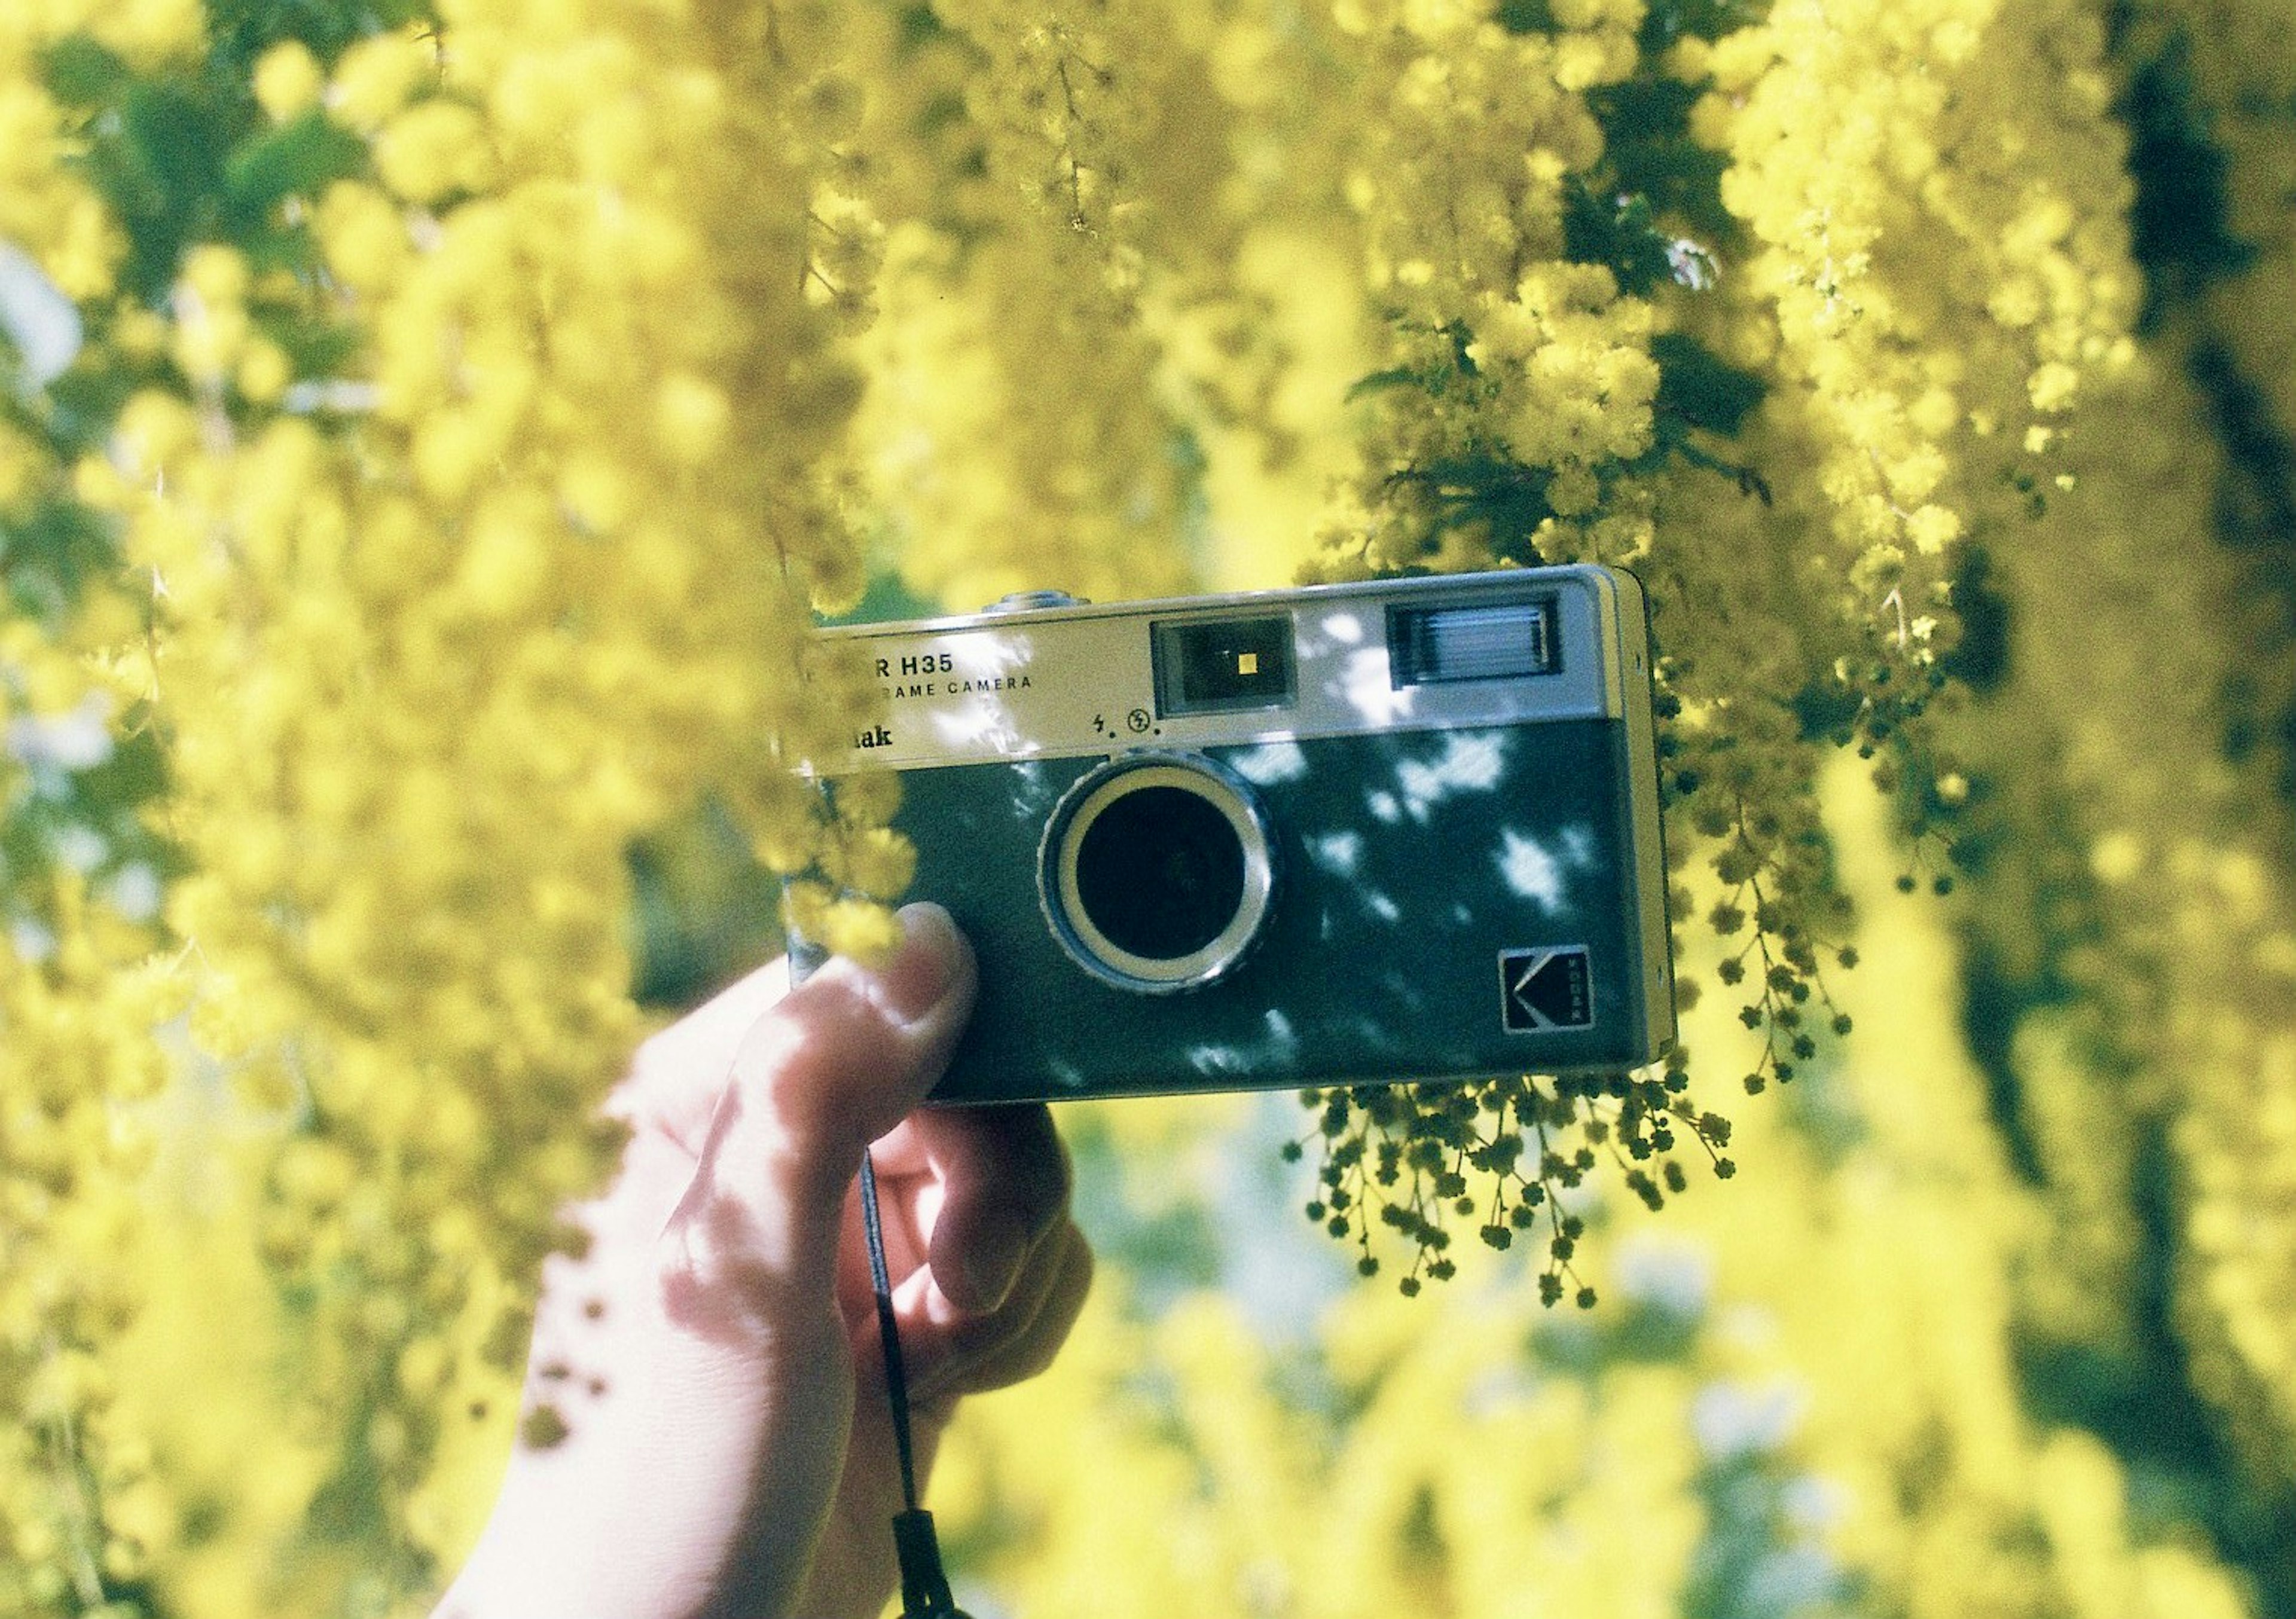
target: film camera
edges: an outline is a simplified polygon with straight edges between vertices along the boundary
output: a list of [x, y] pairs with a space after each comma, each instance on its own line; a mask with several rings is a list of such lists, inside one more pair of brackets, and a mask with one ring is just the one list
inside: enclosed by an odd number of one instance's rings
[[[1046, 593], [1013, 598], [979, 615], [826, 630], [863, 657], [884, 690], [884, 716], [819, 773], [882, 765], [903, 775], [899, 826], [919, 852], [914, 893], [944, 903], [977, 947], [981, 986], [974, 1016], [934, 1100], [994, 1101], [1634, 1067], [1659, 1056], [1674, 1037], [1674, 1016], [1644, 605], [1631, 575], [1596, 566], [1571, 566], [1099, 606]], [[791, 940], [800, 969], [819, 954]]]

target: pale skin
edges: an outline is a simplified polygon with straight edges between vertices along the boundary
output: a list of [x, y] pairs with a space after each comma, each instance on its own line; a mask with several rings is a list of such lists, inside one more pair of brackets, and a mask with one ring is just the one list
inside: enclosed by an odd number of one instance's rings
[[921, 1108], [972, 1008], [976, 981], [971, 949], [938, 906], [908, 906], [901, 951], [874, 974], [839, 960], [791, 991], [778, 965], [753, 975], [644, 1045], [610, 1108], [632, 1131], [618, 1180], [577, 1215], [592, 1245], [546, 1267], [526, 1388], [529, 1439], [564, 1429], [554, 1443], [521, 1443], [480, 1541], [435, 1619], [866, 1618], [879, 1614], [898, 1583], [890, 1521], [902, 1504], [855, 1183], [864, 1145], [872, 1141], [921, 1470], [962, 1395], [1017, 1383], [1047, 1365], [1080, 1312], [1093, 1268], [1087, 1245], [1068, 1215], [1068, 1164], [1044, 1108]]

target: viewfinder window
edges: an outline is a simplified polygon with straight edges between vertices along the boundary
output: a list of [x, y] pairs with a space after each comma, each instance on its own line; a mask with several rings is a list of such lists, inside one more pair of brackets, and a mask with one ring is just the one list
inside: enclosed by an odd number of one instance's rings
[[1511, 602], [1424, 608], [1394, 608], [1390, 610], [1389, 633], [1393, 686], [1399, 688], [1426, 683], [1527, 677], [1554, 673], [1561, 666], [1554, 633], [1554, 605], [1551, 597]]
[[1294, 701], [1295, 685], [1292, 622], [1289, 614], [1214, 620], [1158, 622], [1151, 629], [1159, 712], [1165, 716], [1283, 707]]

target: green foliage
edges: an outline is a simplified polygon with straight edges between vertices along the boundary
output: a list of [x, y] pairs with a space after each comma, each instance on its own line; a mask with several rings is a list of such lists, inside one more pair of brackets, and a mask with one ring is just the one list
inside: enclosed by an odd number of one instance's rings
[[232, 151], [221, 176], [220, 216], [226, 229], [237, 236], [257, 228], [276, 205], [294, 193], [316, 197], [329, 182], [360, 173], [367, 164], [365, 143], [316, 110], [272, 129], [249, 135]]
[[[303, 37], [332, 52], [396, 17], [398, 6], [235, 7], [217, 49], [195, 71], [145, 76], [86, 33], [54, 44], [42, 63], [45, 86], [77, 118], [85, 144], [78, 164], [111, 207], [128, 241], [121, 289], [132, 300], [157, 307], [169, 296], [185, 250], [203, 240], [231, 242], [259, 267], [309, 268], [308, 243], [279, 205], [366, 167], [365, 144], [316, 114], [273, 128], [248, 94], [247, 63], [282, 37]], [[0, 855], [16, 895], [45, 891], [45, 874], [62, 863], [109, 890], [131, 913], [150, 915], [162, 881], [177, 866], [147, 812], [165, 791], [165, 751], [147, 716], [88, 714], [85, 740], [67, 722], [49, 721], [17, 748], [22, 769], [8, 773], [0, 797]], [[118, 543], [111, 525], [58, 487], [48, 487], [0, 516], [0, 579], [11, 610], [62, 636], [93, 590], [117, 588]], [[111, 307], [81, 312], [87, 327], [72, 364], [38, 392], [20, 385], [0, 402], [0, 419], [46, 447], [61, 467], [102, 452], [119, 409], [136, 389], [156, 382], [183, 386], [165, 358], [134, 356], [112, 343]], [[351, 351], [354, 337], [277, 307], [258, 307], [258, 322], [302, 374], [327, 374]]]
[[1501, 0], [1495, 12], [1496, 20], [1510, 32], [1519, 34], [1552, 33], [1555, 24], [1550, 0]]
[[[1860, 1613], [1858, 1582], [1824, 1549], [1822, 1533], [1829, 1485], [1815, 1476], [1794, 1472], [1788, 1460], [1765, 1445], [1708, 1457], [1694, 1486], [1707, 1513], [1706, 1531], [1693, 1556], [1680, 1602], [1683, 1619], [1815, 1619]], [[1729, 1391], [1710, 1389], [1709, 1399]]]
[[365, 172], [365, 143], [315, 111], [274, 128], [258, 109], [249, 90], [250, 64], [284, 39], [300, 40], [326, 63], [354, 41], [426, 14], [429, 8], [390, 0], [361, 4], [323, 4], [314, 0], [275, 5], [237, 0], [210, 9], [215, 47], [196, 72], [146, 78], [87, 34], [70, 36], [48, 53], [45, 78], [52, 94], [82, 117], [89, 144], [84, 165], [128, 235], [131, 251], [122, 279], [130, 293], [154, 304], [166, 294], [185, 248], [202, 240], [230, 241], [258, 266], [283, 263], [306, 268], [309, 256], [276, 211], [289, 195], [316, 196], [329, 181]]
[[20, 515], [0, 519], [0, 580], [4, 580], [10, 610], [60, 628], [67, 623], [88, 582], [100, 578], [115, 560], [114, 542], [107, 526], [83, 507], [68, 500], [52, 498], [38, 500]]
[[779, 883], [758, 868], [747, 839], [721, 805], [710, 801], [634, 845], [627, 855], [632, 887], [631, 943], [635, 966], [632, 994], [642, 1006], [668, 1009], [693, 1005], [721, 987], [748, 964], [779, 953], [785, 942], [779, 914]]
[[1645, 296], [1677, 277], [1671, 243], [1658, 227], [1658, 211], [1647, 195], [1607, 185], [1600, 174], [1591, 177], [1573, 177], [1565, 202], [1566, 254], [1577, 262], [1603, 265], [1612, 270], [1623, 292]]
[[1720, 360], [1693, 338], [1681, 332], [1662, 332], [1652, 339], [1652, 352], [1661, 370], [1657, 400], [1661, 437], [1667, 433], [1669, 420], [1677, 430], [1695, 429], [1724, 437], [1735, 436], [1747, 416], [1763, 399], [1767, 385], [1752, 373]]
[[2155, 329], [2169, 307], [2196, 297], [2211, 282], [2241, 273], [2255, 262], [2256, 246], [2234, 235], [2230, 224], [2225, 153], [2216, 143], [2193, 84], [2189, 40], [2178, 30], [2159, 38], [2133, 26], [2129, 9], [2117, 12], [2116, 48], [2125, 60], [2133, 53], [2119, 110], [2130, 131], [2129, 169], [2138, 186], [2130, 217], [2132, 248], [2148, 279], [2143, 325]]
[[1654, 58], [1686, 37], [1713, 41], [1739, 29], [1759, 22], [1769, 11], [1768, 0], [1653, 0], [1646, 8], [1637, 44], [1644, 58]]
[[129, 292], [154, 304], [167, 293], [186, 245], [215, 233], [228, 154], [236, 139], [253, 121], [256, 110], [242, 86], [184, 80], [145, 81], [94, 40], [83, 36], [61, 43], [50, 55], [49, 87], [61, 102], [85, 112], [93, 138], [84, 165], [128, 236], [129, 256], [121, 278]]

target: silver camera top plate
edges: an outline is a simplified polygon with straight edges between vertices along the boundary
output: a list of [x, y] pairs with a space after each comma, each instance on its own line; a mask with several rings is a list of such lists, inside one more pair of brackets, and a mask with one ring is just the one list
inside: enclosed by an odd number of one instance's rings
[[[846, 756], [808, 762], [825, 776], [868, 767], [912, 768], [1000, 760], [1104, 755], [1142, 747], [1186, 748], [1250, 735], [1267, 742], [1397, 730], [1431, 730], [1560, 718], [1628, 716], [1625, 681], [1648, 682], [1647, 646], [1640, 601], [1622, 604], [1620, 592], [1636, 589], [1628, 575], [1582, 566], [1371, 582], [1115, 604], [1080, 604], [823, 631], [823, 642], [857, 652], [870, 662], [886, 705], [884, 721], [857, 736]], [[1393, 633], [1396, 606], [1424, 596], [1431, 612], [1470, 614], [1479, 608], [1536, 605], [1570, 593], [1583, 595], [1587, 610], [1546, 610], [1539, 622], [1551, 640], [1536, 679], [1400, 678]], [[1159, 679], [1158, 653], [1174, 631], [1276, 617], [1288, 619], [1292, 678], [1281, 701], [1227, 702], [1190, 712]]]

